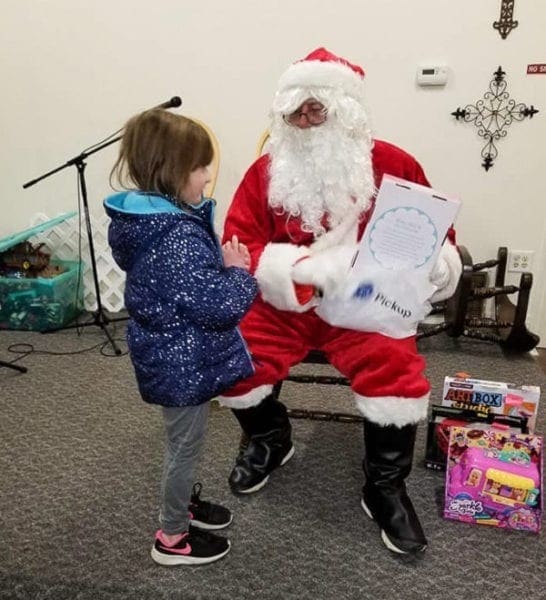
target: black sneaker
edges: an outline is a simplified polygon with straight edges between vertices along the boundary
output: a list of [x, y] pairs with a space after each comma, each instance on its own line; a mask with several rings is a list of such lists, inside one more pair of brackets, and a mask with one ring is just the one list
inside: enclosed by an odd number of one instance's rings
[[225, 507], [202, 500], [200, 498], [202, 487], [202, 483], [197, 483], [193, 486], [189, 509], [190, 523], [195, 527], [207, 530], [216, 530], [224, 528], [231, 524], [233, 517], [231, 512]]
[[189, 531], [184, 534], [179, 542], [173, 546], [168, 546], [163, 543], [161, 529], [156, 532], [155, 542], [151, 552], [151, 557], [155, 562], [164, 566], [191, 565], [199, 565], [213, 562], [223, 557], [230, 551], [231, 545], [227, 539], [217, 535], [199, 530], [190, 526]]

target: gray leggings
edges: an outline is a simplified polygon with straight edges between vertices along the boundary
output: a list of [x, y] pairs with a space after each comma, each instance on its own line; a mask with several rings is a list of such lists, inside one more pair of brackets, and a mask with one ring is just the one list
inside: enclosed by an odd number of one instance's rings
[[171, 535], [188, 531], [189, 521], [188, 509], [194, 478], [194, 473], [204, 442], [210, 402], [206, 402], [197, 406], [175, 407], [162, 407], [162, 412], [166, 435], [166, 442], [161, 490], [159, 522], [164, 533]]

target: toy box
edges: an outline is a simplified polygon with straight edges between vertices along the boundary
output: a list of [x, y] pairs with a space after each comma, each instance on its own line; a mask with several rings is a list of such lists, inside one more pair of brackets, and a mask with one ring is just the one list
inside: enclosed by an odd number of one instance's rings
[[540, 387], [532, 385], [525, 385], [517, 386], [513, 384], [461, 377], [445, 377], [443, 390], [442, 405], [474, 411], [480, 414], [487, 414], [491, 413], [508, 416], [526, 417], [528, 421], [528, 428], [531, 433], [535, 431], [537, 409], [540, 396]]
[[538, 533], [541, 527], [542, 507], [541, 481], [543, 448], [543, 437], [531, 434], [516, 434], [453, 426], [450, 431], [445, 494], [444, 517], [469, 523]]
[[491, 429], [513, 433], [528, 433], [527, 417], [498, 415], [494, 413], [483, 414], [470, 410], [446, 406], [432, 405], [431, 412], [427, 427], [426, 447], [424, 464], [426, 468], [441, 471], [446, 471], [450, 431], [451, 426], [468, 427], [479, 429]]
[[44, 331], [58, 328], [72, 320], [81, 312], [83, 305], [83, 287], [80, 280], [81, 263], [77, 261], [58, 261], [52, 260], [50, 264], [60, 266], [66, 270], [55, 277], [47, 278], [40, 277], [27, 278], [0, 277], [0, 329], [6, 329]]

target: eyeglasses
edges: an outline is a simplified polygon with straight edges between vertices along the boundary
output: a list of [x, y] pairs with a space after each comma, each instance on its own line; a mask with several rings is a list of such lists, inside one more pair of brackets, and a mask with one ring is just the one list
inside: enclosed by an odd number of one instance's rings
[[[294, 126], [298, 126], [301, 121], [301, 117], [304, 116], [307, 122], [310, 126], [316, 126], [324, 123], [327, 119], [327, 109], [320, 103], [316, 102], [311, 104], [306, 103], [299, 109], [287, 115], [283, 115], [283, 120], [289, 125]], [[306, 111], [302, 110], [307, 107]]]

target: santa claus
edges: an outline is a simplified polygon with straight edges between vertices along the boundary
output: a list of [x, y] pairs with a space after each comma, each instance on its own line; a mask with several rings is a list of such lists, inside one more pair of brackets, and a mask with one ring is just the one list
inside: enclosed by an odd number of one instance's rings
[[[364, 417], [364, 483], [361, 501], [362, 509], [378, 523], [384, 543], [395, 553], [415, 553], [425, 550], [427, 542], [404, 483], [411, 470], [417, 423], [426, 417], [430, 386], [424, 375], [425, 361], [418, 353], [414, 336], [395, 339], [374, 331], [361, 331], [332, 326], [320, 318], [314, 310], [320, 301], [320, 290], [335, 288], [346, 270], [371, 213], [376, 192], [384, 173], [428, 186], [423, 169], [411, 155], [389, 143], [373, 139], [364, 103], [364, 71], [321, 47], [289, 67], [281, 77], [273, 104], [268, 154], [259, 158], [248, 170], [236, 192], [226, 218], [224, 236], [226, 240], [235, 235], [250, 249], [253, 271], [259, 283], [261, 293], [240, 326], [254, 360], [255, 374], [236, 385], [219, 400], [233, 412], [249, 442], [241, 447], [229, 479], [232, 492], [244, 495], [263, 488], [273, 470], [289, 461], [294, 452], [286, 407], [276, 398], [272, 387], [312, 350], [321, 350], [332, 365], [348, 378], [359, 410]], [[448, 297], [455, 291], [462, 265], [452, 241], [446, 241], [431, 277], [436, 293], [432, 301]]]

